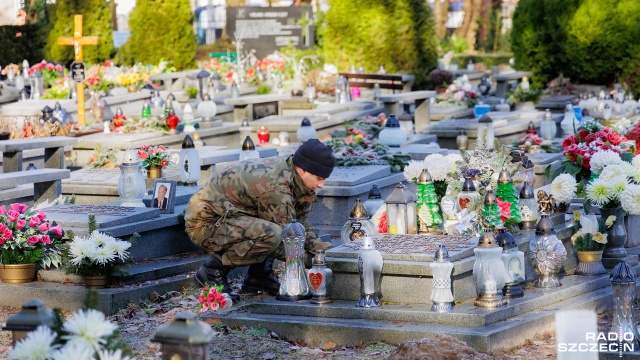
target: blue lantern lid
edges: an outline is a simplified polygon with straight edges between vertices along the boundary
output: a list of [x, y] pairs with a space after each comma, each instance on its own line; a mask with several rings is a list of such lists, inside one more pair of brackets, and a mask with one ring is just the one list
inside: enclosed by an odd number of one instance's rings
[[385, 126], [385, 127], [390, 128], [396, 127], [400, 127], [399, 121], [395, 114], [391, 114], [387, 120]]

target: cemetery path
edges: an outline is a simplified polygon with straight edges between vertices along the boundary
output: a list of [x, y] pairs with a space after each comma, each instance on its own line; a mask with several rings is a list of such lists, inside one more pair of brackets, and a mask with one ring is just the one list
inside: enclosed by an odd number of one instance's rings
[[[231, 328], [222, 324], [215, 313], [208, 313], [200, 318], [210, 324], [217, 334], [210, 346], [211, 357], [217, 359], [337, 359], [341, 360], [352, 359], [386, 359], [396, 350], [395, 346], [379, 343], [353, 348], [347, 348], [331, 343], [324, 344], [323, 348], [309, 348], [301, 344], [293, 344], [280, 339], [278, 335], [263, 328]], [[197, 288], [160, 295], [152, 292], [148, 300], [137, 304], [133, 304], [109, 318], [118, 324], [122, 332], [122, 338], [132, 351], [135, 359], [160, 359], [160, 345], [149, 341], [159, 327], [171, 321], [176, 313], [188, 310], [197, 312]], [[431, 340], [428, 348], [432, 350], [423, 358], [433, 359], [435, 348], [441, 353], [440, 359], [496, 359], [500, 360], [533, 359], [556, 359], [555, 346], [555, 336], [551, 333], [508, 352], [490, 355], [478, 353], [463, 343], [453, 344], [444, 336], [439, 339]], [[6, 331], [0, 331], [0, 359], [8, 359], [11, 343], [11, 333]], [[598, 331], [608, 331], [611, 325], [612, 312], [598, 314]], [[8, 317], [17, 312], [18, 308], [0, 307], [0, 324], [4, 323]], [[267, 296], [252, 296], [244, 295], [242, 303], [246, 304], [264, 299]], [[635, 319], [640, 318], [640, 305], [635, 303]], [[71, 312], [65, 312], [65, 317], [70, 316]], [[224, 308], [221, 312], [230, 311]]]

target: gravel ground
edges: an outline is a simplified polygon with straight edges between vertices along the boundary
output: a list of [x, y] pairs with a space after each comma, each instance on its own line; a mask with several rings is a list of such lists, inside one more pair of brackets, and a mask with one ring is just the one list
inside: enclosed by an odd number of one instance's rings
[[[214, 318], [203, 316], [202, 319], [211, 325], [216, 335], [214, 340], [209, 347], [212, 359], [260, 359], [264, 360], [283, 359], [385, 359], [395, 351], [397, 347], [382, 343], [377, 343], [349, 349], [332, 343], [325, 344], [322, 348], [309, 348], [301, 344], [290, 343], [279, 338], [277, 334], [262, 328], [231, 328], [224, 325]], [[196, 289], [189, 289], [182, 292], [174, 292], [163, 295], [152, 294], [149, 300], [131, 305], [110, 318], [118, 324], [122, 332], [122, 338], [127, 343], [136, 359], [159, 359], [161, 354], [159, 344], [149, 341], [158, 327], [170, 321], [177, 312], [188, 310], [195, 311], [197, 303]], [[491, 355], [476, 353], [464, 344], [460, 345], [467, 348], [469, 355], [461, 356], [457, 349], [454, 353], [459, 354], [452, 357], [442, 355], [442, 359], [555, 359], [555, 335], [547, 334], [524, 345], [506, 352]], [[0, 359], [7, 359], [11, 344], [10, 332], [0, 331]], [[598, 327], [600, 331], [608, 331], [611, 325], [611, 312], [598, 315]], [[0, 307], [0, 323], [4, 323], [7, 317], [15, 313], [19, 309], [8, 307]], [[244, 295], [242, 303], [248, 303], [260, 300], [265, 296], [248, 296]], [[438, 348], [445, 350], [447, 342], [445, 337], [440, 337]], [[636, 320], [640, 315], [639, 307], [636, 303]]]

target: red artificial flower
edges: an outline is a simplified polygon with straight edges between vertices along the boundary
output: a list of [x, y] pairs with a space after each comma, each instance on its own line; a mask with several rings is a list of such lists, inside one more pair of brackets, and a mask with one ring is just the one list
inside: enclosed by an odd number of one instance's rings
[[590, 160], [591, 156], [592, 155], [588, 154], [582, 157], [582, 167], [586, 169], [590, 169]]
[[386, 211], [382, 213], [379, 224], [378, 225], [378, 233], [382, 234], [386, 234], [388, 231], [388, 222], [387, 215]]
[[588, 134], [585, 138], [585, 143], [588, 145], [590, 145], [595, 139], [596, 141], [597, 135], [594, 133], [590, 134]]
[[583, 129], [579, 131], [578, 134], [581, 140], [584, 140], [588, 134], [587, 130]]
[[138, 151], [138, 155], [142, 160], [146, 160], [149, 156], [145, 151]]
[[563, 148], [566, 148], [574, 144], [577, 144], [577, 140], [575, 136], [576, 135], [571, 135], [564, 139], [564, 140], [562, 144]]
[[511, 217], [511, 204], [506, 201], [502, 201], [498, 196], [497, 200], [500, 211], [501, 221], [506, 221], [504, 220]]
[[163, 159], [160, 163], [160, 166], [164, 167], [165, 166], [168, 164], [168, 160], [167, 159]]

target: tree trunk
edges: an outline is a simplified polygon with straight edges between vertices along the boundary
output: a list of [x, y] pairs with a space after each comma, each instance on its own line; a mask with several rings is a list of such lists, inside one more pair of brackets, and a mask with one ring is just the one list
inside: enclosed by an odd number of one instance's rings
[[449, 0], [442, 1], [440, 0], [435, 0], [434, 5], [434, 12], [435, 26], [436, 34], [439, 39], [444, 39], [447, 34], [447, 30], [445, 26], [448, 16]]
[[465, 16], [461, 27], [456, 30], [455, 34], [464, 38], [467, 42], [469, 46], [469, 52], [474, 52], [476, 40], [476, 33], [478, 25], [478, 20], [479, 18], [483, 0], [465, 0], [464, 3]]

